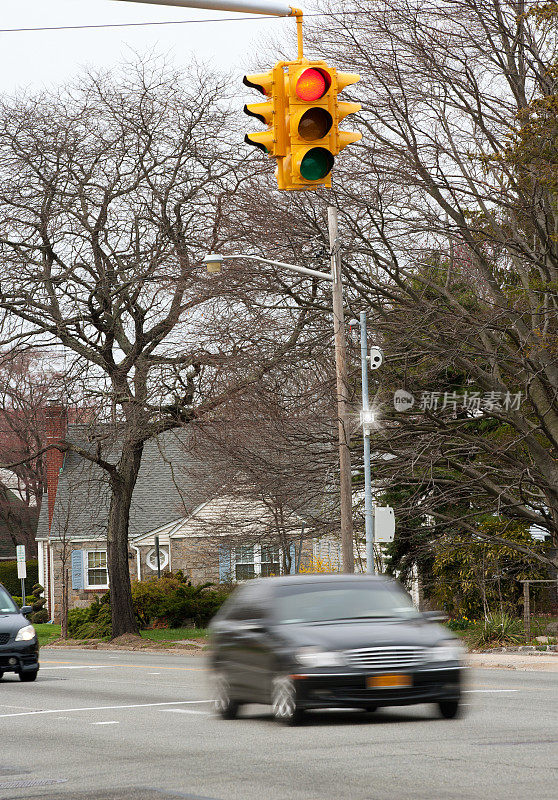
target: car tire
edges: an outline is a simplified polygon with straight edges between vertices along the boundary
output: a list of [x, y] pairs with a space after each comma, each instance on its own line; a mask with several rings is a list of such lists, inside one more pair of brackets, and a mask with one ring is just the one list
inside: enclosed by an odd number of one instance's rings
[[379, 706], [373, 705], [368, 705], [364, 707], [361, 710], [367, 713], [372, 713], [376, 711], [377, 711], [378, 707]]
[[231, 698], [230, 691], [230, 683], [223, 672], [215, 672], [213, 680], [213, 704], [214, 712], [223, 719], [230, 720], [236, 718], [240, 707], [239, 703]]
[[0, 681], [3, 678], [4, 672], [2, 671], [0, 671]]
[[280, 675], [273, 678], [272, 691], [272, 702], [271, 702], [274, 719], [282, 724], [289, 726], [294, 726], [300, 724], [303, 718], [303, 711], [296, 701], [296, 688], [293, 679], [286, 675]]
[[32, 682], [36, 680], [38, 674], [38, 670], [33, 671], [23, 672], [19, 674], [20, 681], [25, 682]]
[[439, 701], [438, 706], [440, 714], [444, 719], [453, 719], [459, 716], [460, 710], [460, 704], [459, 700], [447, 700], [443, 701]]

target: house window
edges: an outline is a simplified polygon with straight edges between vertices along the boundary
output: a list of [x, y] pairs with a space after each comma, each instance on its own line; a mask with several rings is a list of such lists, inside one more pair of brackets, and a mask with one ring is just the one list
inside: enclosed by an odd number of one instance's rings
[[262, 545], [261, 548], [261, 569], [260, 573], [262, 577], [268, 577], [274, 575], [278, 575], [281, 573], [279, 548], [270, 546]]
[[86, 574], [87, 578], [86, 588], [108, 588], [107, 551], [86, 551], [85, 555], [86, 559]]
[[235, 581], [243, 581], [256, 577], [255, 546], [240, 546], [234, 548], [233, 555], [234, 559]]
[[[151, 548], [147, 553], [146, 558], [146, 562], [150, 569], [156, 572], [158, 568], [157, 565], [157, 561], [156, 548]], [[161, 570], [163, 570], [168, 566], [169, 562], [169, 554], [167, 550], [160, 547], [159, 549], [160, 565]]]
[[265, 577], [281, 574], [280, 555], [280, 548], [268, 545], [253, 545], [249, 546], [235, 546], [232, 553], [234, 574], [236, 581], [243, 581], [258, 577]]

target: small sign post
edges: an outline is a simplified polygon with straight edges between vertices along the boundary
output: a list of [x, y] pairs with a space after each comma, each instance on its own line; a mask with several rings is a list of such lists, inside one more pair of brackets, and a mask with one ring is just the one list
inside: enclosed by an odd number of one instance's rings
[[16, 548], [17, 570], [18, 578], [21, 578], [22, 607], [26, 605], [25, 598], [25, 580], [27, 576], [26, 567], [25, 545], [18, 545]]

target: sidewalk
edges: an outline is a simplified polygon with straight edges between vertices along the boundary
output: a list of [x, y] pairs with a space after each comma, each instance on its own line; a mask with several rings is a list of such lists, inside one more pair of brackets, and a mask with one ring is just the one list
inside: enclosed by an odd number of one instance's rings
[[505, 669], [524, 671], [541, 671], [558, 672], [558, 653], [542, 652], [533, 652], [509, 653], [477, 653], [469, 654], [467, 661], [471, 667], [482, 668]]

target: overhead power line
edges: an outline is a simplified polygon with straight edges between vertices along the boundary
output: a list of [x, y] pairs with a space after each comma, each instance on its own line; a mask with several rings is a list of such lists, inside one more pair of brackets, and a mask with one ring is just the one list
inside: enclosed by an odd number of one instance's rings
[[[18, 28], [0, 29], [0, 33], [33, 32], [100, 29], [175, 25], [183, 25], [211, 23], [272, 20], [288, 19], [284, 17], [266, 16], [257, 15], [259, 16], [249, 16], [225, 18], [210, 18], [191, 20], [157, 21], [147, 22], [113, 23], [85, 25], [56, 26], [25, 28]], [[373, 12], [367, 11], [353, 11], [349, 12], [318, 12], [309, 14], [305, 14], [305, 18], [314, 17], [348, 15], [355, 15], [363, 13], [369, 15]]]

